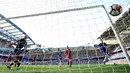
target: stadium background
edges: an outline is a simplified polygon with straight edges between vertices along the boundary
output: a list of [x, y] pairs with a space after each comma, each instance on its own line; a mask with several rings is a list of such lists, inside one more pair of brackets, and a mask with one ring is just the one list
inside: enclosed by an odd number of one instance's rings
[[[99, 50], [96, 51], [94, 50], [98, 48], [98, 44], [93, 45], [95, 46], [84, 46], [74, 47], [70, 47], [73, 52], [72, 51], [73, 58], [77, 58], [77, 54], [78, 56], [78, 58], [83, 58], [81, 59], [77, 59], [73, 60], [75, 61], [74, 63], [76, 64], [76, 61], [81, 60], [80, 62], [81, 64], [85, 64], [89, 62], [89, 64], [98, 64], [98, 62], [100, 63], [104, 62], [102, 60], [104, 59], [103, 55], [99, 53]], [[107, 42], [109, 46], [110, 44], [110, 48], [112, 48], [113, 55], [112, 56], [113, 60], [117, 62], [115, 63], [126, 63], [125, 57], [122, 52], [120, 47], [115, 37], [114, 33], [111, 28], [110, 26], [107, 30], [102, 33], [100, 37], [104, 40], [105, 40], [106, 44]], [[52, 61], [50, 60], [54, 60], [54, 63], [51, 64], [56, 64], [57, 48], [41, 48], [41, 45], [37, 44], [36, 47], [30, 50], [29, 49], [29, 54], [27, 58], [28, 61], [28, 58], [34, 59], [32, 58], [35, 56], [37, 56], [37, 60], [41, 61], [46, 60], [48, 61], [46, 62]], [[129, 26], [130, 20], [129, 22], [130, 15], [129, 17], [130, 9], [124, 13], [115, 23], [114, 25], [117, 26], [117, 29], [120, 29], [118, 33], [121, 35], [124, 41], [127, 45], [128, 52], [130, 52], [129, 49], [130, 49], [129, 44], [130, 40], [130, 36], [128, 35], [122, 35], [125, 34], [129, 33]], [[13, 51], [13, 47], [9, 47], [8, 45], [13, 38], [14, 38], [16, 37], [10, 36], [10, 34], [6, 34], [3, 32], [1, 32], [1, 37], [2, 35], [0, 43], [1, 47], [0, 52], [1, 52], [0, 56], [1, 54], [1, 63], [4, 62], [5, 62], [5, 59], [6, 61], [10, 53], [10, 51]], [[20, 28], [15, 27], [17, 26], [13, 26], [16, 24], [14, 24], [9, 27], [12, 27], [17, 28], [15, 29], [20, 31], [16, 31], [22, 33], [19, 35], [23, 35], [23, 36], [17, 38], [20, 38], [24, 36], [24, 34], [25, 32], [19, 30]], [[32, 45], [34, 44], [32, 40], [30, 39], [28, 39], [28, 42]], [[66, 48], [67, 47], [61, 47], [60, 49], [64, 52]], [[121, 25], [122, 21], [125, 21], [125, 25]], [[12, 23], [8, 22], [6, 22], [10, 25]], [[11, 32], [6, 31], [4, 32], [9, 33]], [[3, 27], [6, 28], [8, 27]], [[12, 34], [14, 33], [11, 33], [11, 35]], [[97, 56], [96, 54], [97, 51]], [[11, 39], [9, 38], [11, 37]], [[97, 39], [99, 39], [98, 37]], [[99, 62], [98, 60], [99, 58]], [[84, 61], [85, 59], [85, 63]], [[86, 61], [87, 59], [88, 61]]]

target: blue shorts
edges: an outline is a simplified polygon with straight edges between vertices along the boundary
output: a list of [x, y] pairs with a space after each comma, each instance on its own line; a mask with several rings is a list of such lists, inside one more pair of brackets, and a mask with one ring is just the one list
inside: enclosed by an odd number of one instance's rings
[[107, 53], [110, 58], [112, 55], [112, 54], [113, 53], [109, 52]]

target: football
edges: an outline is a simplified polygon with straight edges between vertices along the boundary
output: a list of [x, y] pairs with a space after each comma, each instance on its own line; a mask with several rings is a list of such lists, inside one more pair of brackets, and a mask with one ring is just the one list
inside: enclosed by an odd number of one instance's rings
[[110, 15], [115, 16], [117, 16], [121, 14], [123, 10], [121, 6], [118, 4], [114, 4], [109, 8], [111, 8], [110, 13]]

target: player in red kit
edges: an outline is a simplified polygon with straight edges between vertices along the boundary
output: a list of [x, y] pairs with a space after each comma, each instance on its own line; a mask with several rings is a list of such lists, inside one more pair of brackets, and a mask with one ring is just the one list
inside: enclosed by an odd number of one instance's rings
[[71, 51], [67, 45], [67, 47], [65, 52], [65, 56], [67, 59], [69, 67], [71, 67], [72, 63], [72, 58]]
[[12, 51], [10, 51], [10, 54], [7, 60], [7, 61], [11, 62], [9, 61], [12, 61]]
[[34, 56], [34, 60], [33, 61], [35, 66], [36, 64], [36, 56]]

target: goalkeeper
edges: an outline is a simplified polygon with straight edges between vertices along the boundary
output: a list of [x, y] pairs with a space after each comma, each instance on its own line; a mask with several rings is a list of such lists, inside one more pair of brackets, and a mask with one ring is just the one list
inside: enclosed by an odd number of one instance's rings
[[[20, 68], [19, 68], [21, 63], [20, 62], [22, 59], [24, 55], [25, 51], [28, 51], [26, 50], [27, 48], [27, 44], [26, 40], [28, 37], [26, 34], [25, 37], [21, 39], [14, 43], [9, 44], [9, 46], [16, 45], [16, 49], [14, 50], [15, 56], [15, 60], [14, 61], [10, 63], [11, 64], [6, 67], [10, 69], [13, 69], [11, 68], [12, 66], [12, 65], [16, 64], [17, 66], [17, 70], [20, 70]], [[22, 49], [23, 48], [25, 49]]]
[[116, 64], [112, 61], [111, 56], [112, 54], [111, 53], [108, 49], [107, 47], [108, 47], [106, 43], [104, 43], [102, 39], [100, 39], [101, 43], [100, 42], [98, 46], [100, 47], [100, 51], [104, 54], [105, 58], [104, 57], [103, 63], [105, 64], [108, 59], [109, 59], [109, 60], [112, 64]]

